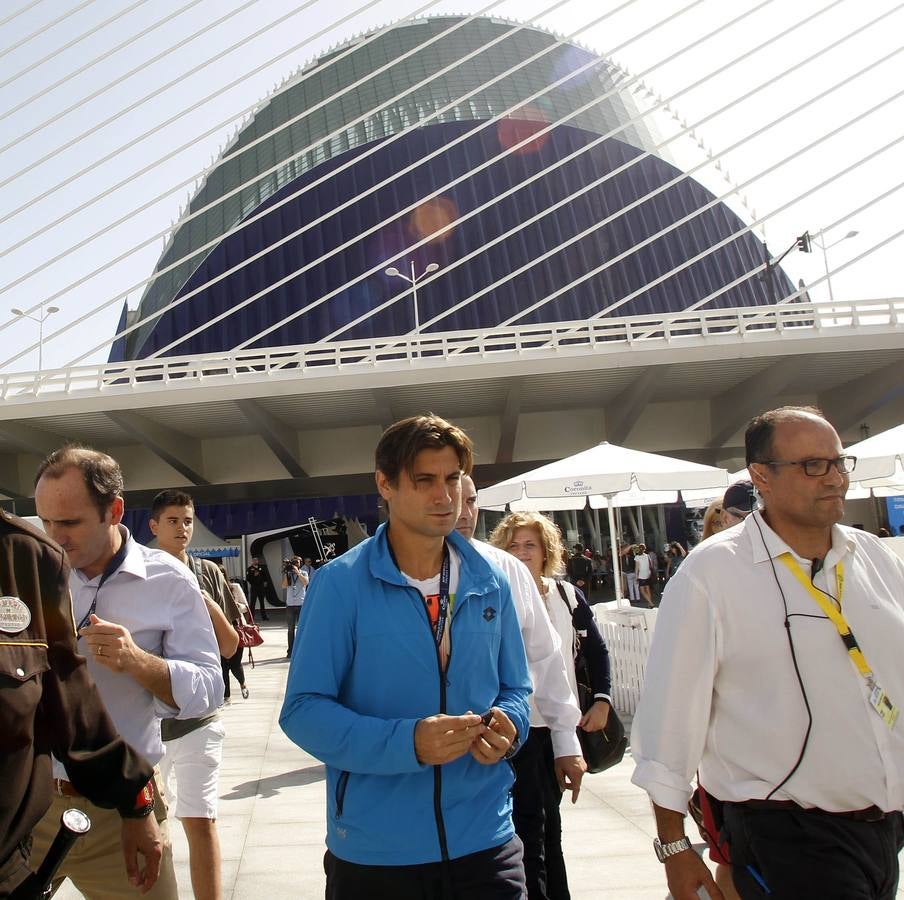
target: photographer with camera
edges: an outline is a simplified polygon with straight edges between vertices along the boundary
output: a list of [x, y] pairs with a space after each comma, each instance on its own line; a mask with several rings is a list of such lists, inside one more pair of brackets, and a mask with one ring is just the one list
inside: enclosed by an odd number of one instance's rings
[[282, 566], [283, 577], [281, 586], [287, 591], [285, 595], [287, 615], [287, 637], [288, 643], [287, 658], [291, 658], [297, 624], [309, 580], [309, 576], [302, 566], [302, 560], [296, 556], [285, 559]]

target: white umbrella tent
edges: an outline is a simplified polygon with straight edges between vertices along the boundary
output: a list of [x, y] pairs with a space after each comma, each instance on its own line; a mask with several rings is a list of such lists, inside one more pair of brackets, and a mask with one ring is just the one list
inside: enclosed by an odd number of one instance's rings
[[852, 481], [847, 497], [852, 499], [866, 497], [871, 492], [876, 497], [890, 497], [904, 492], [904, 423], [845, 448], [845, 454], [856, 456], [858, 461], [853, 473], [856, 483]]
[[481, 490], [478, 495], [479, 506], [486, 509], [537, 510], [582, 509], [588, 501], [592, 508], [606, 508], [613, 545], [613, 570], [617, 602], [621, 601], [620, 575], [616, 543], [616, 531], [613, 510], [618, 507], [675, 502], [677, 489], [725, 488], [729, 480], [726, 470], [652, 453], [648, 453], [603, 442], [597, 446]]

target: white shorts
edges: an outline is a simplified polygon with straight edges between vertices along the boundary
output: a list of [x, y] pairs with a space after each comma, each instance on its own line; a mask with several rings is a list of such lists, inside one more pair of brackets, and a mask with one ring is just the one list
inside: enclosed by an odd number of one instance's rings
[[170, 813], [177, 818], [199, 818], [216, 820], [218, 810], [218, 779], [225, 729], [221, 720], [217, 719], [181, 737], [165, 742], [166, 753], [159, 763]]

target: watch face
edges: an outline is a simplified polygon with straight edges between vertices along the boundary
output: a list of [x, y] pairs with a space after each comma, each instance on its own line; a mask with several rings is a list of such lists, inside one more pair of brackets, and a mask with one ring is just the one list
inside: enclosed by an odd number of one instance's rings
[[89, 817], [82, 811], [76, 808], [69, 808], [63, 812], [61, 819], [63, 825], [70, 831], [79, 835], [86, 833], [91, 828], [91, 823]]

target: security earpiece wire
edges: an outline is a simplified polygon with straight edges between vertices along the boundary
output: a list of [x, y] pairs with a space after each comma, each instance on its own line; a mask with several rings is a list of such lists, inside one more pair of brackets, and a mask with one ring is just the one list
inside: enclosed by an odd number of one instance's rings
[[808, 744], [813, 724], [813, 718], [812, 711], [801, 673], [792, 636], [789, 610], [786, 597], [782, 587], [758, 519], [755, 515], [753, 517], [769, 560], [774, 579], [780, 593], [784, 610], [784, 623], [794, 669], [807, 715], [808, 721], [802, 745], [797, 759], [793, 766], [780, 783], [771, 790], [765, 799], [770, 800], [796, 773], [803, 761]]

